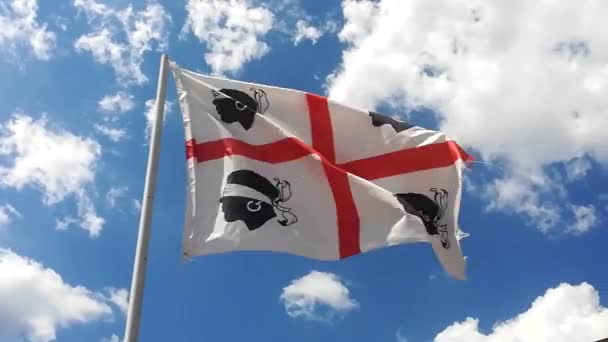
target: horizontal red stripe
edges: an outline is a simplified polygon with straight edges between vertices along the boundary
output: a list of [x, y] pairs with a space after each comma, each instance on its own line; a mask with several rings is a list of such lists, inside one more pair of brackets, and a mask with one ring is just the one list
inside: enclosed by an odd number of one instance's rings
[[448, 142], [426, 145], [409, 149], [401, 150], [381, 155], [349, 162], [337, 165], [341, 169], [365, 179], [370, 180], [388, 177], [401, 174], [449, 166], [461, 158], [467, 162], [473, 159], [467, 154], [453, 141], [446, 141]]
[[191, 140], [186, 141], [186, 155], [187, 159], [190, 159], [194, 157], [195, 153], [196, 140], [195, 139], [191, 139]]
[[[472, 161], [473, 157], [466, 153], [453, 140], [448, 142], [417, 147], [344, 163], [337, 166], [345, 171], [369, 180], [392, 176], [398, 174], [406, 173], [448, 166], [460, 159], [466, 162]], [[226, 138], [209, 142], [197, 144], [194, 139], [186, 141], [186, 155], [188, 159], [196, 157], [198, 162], [213, 160], [232, 155], [241, 155], [249, 158], [274, 164], [298, 159], [310, 154], [317, 153], [314, 149], [295, 138], [287, 138], [271, 143], [260, 145], [253, 145], [231, 138]], [[330, 162], [323, 155], [324, 162]]]
[[187, 158], [195, 157], [199, 163], [232, 155], [238, 155], [260, 161], [275, 164], [295, 160], [308, 155], [314, 152], [311, 148], [298, 139], [294, 138], [287, 138], [266, 144], [258, 145], [254, 145], [232, 138], [226, 138], [218, 140], [196, 144], [191, 140], [185, 144], [194, 144], [192, 148], [187, 148], [187, 151], [193, 150], [187, 153]]
[[464, 151], [460, 146], [456, 144], [458, 151], [459, 151], [460, 157], [465, 163], [469, 163], [474, 161], [475, 158], [471, 155]]

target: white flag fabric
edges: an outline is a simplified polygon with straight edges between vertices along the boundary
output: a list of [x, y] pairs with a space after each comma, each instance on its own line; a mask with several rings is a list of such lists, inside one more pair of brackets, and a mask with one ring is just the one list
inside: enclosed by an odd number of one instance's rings
[[444, 133], [427, 129], [372, 112], [346, 106], [317, 95], [295, 90], [207, 76], [182, 68], [171, 62], [185, 130], [188, 177], [188, 194], [182, 252], [186, 258], [209, 254], [242, 250], [283, 252], [321, 260], [337, 260], [391, 245], [419, 242], [430, 243], [443, 268], [454, 278], [465, 279], [465, 263], [459, 241], [464, 235], [458, 225], [463, 167], [472, 158]]

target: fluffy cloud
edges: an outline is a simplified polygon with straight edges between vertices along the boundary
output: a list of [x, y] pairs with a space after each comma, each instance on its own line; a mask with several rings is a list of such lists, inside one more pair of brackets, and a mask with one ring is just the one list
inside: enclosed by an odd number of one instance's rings
[[119, 308], [123, 314], [126, 314], [128, 310], [128, 299], [129, 291], [125, 289], [118, 289], [110, 287], [107, 290], [109, 294], [108, 300]]
[[84, 194], [84, 192], [80, 192], [77, 196], [78, 219], [71, 216], [67, 216], [56, 220], [55, 229], [60, 231], [67, 230], [69, 226], [77, 224], [83, 229], [89, 232], [90, 237], [94, 238], [99, 236], [103, 228], [105, 221], [102, 217], [98, 216], [95, 208], [89, 197]]
[[33, 186], [43, 193], [43, 200], [46, 205], [52, 205], [62, 201], [68, 196], [74, 196], [77, 201], [81, 225], [84, 229], [88, 230], [91, 236], [98, 236], [103, 224], [103, 219], [97, 216], [92, 203], [85, 190], [94, 180], [97, 161], [101, 153], [101, 147], [97, 142], [89, 138], [78, 136], [66, 131], [51, 128], [45, 117], [36, 120], [24, 113], [16, 113], [6, 122], [0, 125], [0, 156], [8, 156], [7, 160], [12, 160], [12, 164], [0, 164], [0, 186], [7, 186], [21, 189], [26, 186]]
[[93, 140], [75, 135], [67, 131], [55, 130], [49, 127], [45, 117], [36, 120], [26, 114], [16, 113], [9, 120], [0, 126], [0, 155], [7, 155], [15, 158], [12, 166], [0, 165], [0, 181], [2, 185], [15, 187], [19, 189], [26, 185], [32, 185], [37, 187], [44, 193], [44, 199], [47, 204], [53, 204], [62, 200], [69, 194], [78, 192], [94, 179], [96, 162], [101, 152], [101, 146]]
[[[345, 0], [342, 5], [345, 23], [338, 36], [347, 46], [340, 66], [328, 79], [327, 87], [331, 98], [369, 109], [384, 104], [414, 110], [424, 108], [432, 109], [437, 113], [441, 128], [464, 145], [476, 150], [483, 160], [502, 166], [505, 172], [502, 179], [485, 187], [481, 193], [501, 196], [502, 209], [526, 215], [533, 224], [547, 231], [563, 226], [570, 203], [566, 197], [554, 196], [552, 183], [562, 181], [550, 175], [554, 165], [585, 157], [594, 159], [603, 165], [608, 165], [608, 146], [603, 128], [608, 124], [608, 101], [603, 94], [608, 86], [608, 67], [605, 62], [608, 57], [608, 32], [604, 15], [608, 10], [608, 2], [589, 0], [575, 3], [514, 1], [505, 2], [489, 1], [456, 2], [445, 0], [382, 0], [378, 2]], [[522, 183], [511, 203], [506, 200], [512, 193], [503, 194], [504, 184]], [[517, 200], [529, 198], [522, 209]]]
[[284, 304], [285, 310], [290, 317], [317, 320], [328, 320], [336, 316], [345, 314], [358, 307], [359, 305], [357, 301], [350, 297], [350, 291], [341, 281], [337, 275], [330, 273], [315, 271], [311, 271], [310, 273], [300, 278], [293, 280], [291, 284], [285, 287], [280, 297]]
[[0, 286], [0, 340], [22, 340], [23, 337], [32, 342], [43, 342], [55, 340], [57, 328], [65, 328], [75, 324], [85, 324], [112, 317], [112, 309], [100, 298], [101, 294], [93, 292], [82, 286], [74, 286], [66, 283], [59, 274], [35, 261], [16, 254], [10, 250], [0, 249], [0, 272], [2, 279]]
[[313, 45], [316, 44], [317, 40], [323, 35], [328, 32], [334, 32], [336, 29], [336, 23], [330, 19], [324, 26], [315, 27], [304, 19], [301, 19], [296, 22], [296, 28], [292, 38], [293, 42], [296, 46], [303, 40], [307, 39], [311, 41]]
[[188, 15], [186, 23], [182, 30], [182, 35], [190, 32], [196, 36], [200, 41], [205, 43], [208, 51], [205, 55], [205, 60], [215, 74], [233, 73], [239, 71], [245, 63], [260, 58], [270, 51], [270, 47], [262, 40], [273, 25], [274, 15], [270, 10], [260, 6], [256, 7], [250, 0], [232, 0], [226, 1], [204, 0], [189, 0], [186, 6]]
[[206, 46], [205, 61], [210, 67], [213, 74], [222, 76], [238, 73], [246, 63], [263, 57], [270, 51], [270, 47], [264, 40], [271, 31], [277, 33], [289, 36], [295, 46], [299, 45], [303, 40], [310, 40], [314, 45], [320, 37], [327, 33], [331, 33], [337, 31], [337, 25], [332, 13], [328, 13], [322, 17], [309, 15], [301, 6], [299, 0], [268, 0], [262, 6], [260, 1], [252, 0], [229, 0], [225, 1], [209, 0], [188, 0], [186, 7], [188, 15], [187, 20], [182, 29], [180, 37], [183, 38], [190, 33], [197, 37]]
[[80, 218], [80, 226], [84, 229], [88, 231], [91, 237], [98, 237], [103, 227], [105, 220], [101, 217], [97, 215], [95, 208], [90, 198], [82, 191], [81, 191], [78, 197], [77, 205], [78, 209], [78, 213]]
[[3, 2], [0, 6], [0, 49], [18, 58], [19, 52], [18, 46], [27, 45], [33, 52], [35, 57], [41, 60], [48, 60], [51, 56], [51, 51], [55, 48], [56, 40], [56, 34], [47, 30], [47, 23], [40, 24], [37, 19], [38, 4], [36, 0], [14, 0]]
[[573, 181], [584, 178], [586, 176], [587, 172], [591, 170], [592, 166], [591, 161], [586, 158], [575, 158], [566, 164], [566, 174], [568, 180]]
[[402, 330], [398, 330], [396, 333], [395, 338], [396, 338], [396, 342], [407, 342], [407, 338], [405, 337], [401, 331]]
[[100, 124], [95, 124], [94, 127], [97, 132], [102, 135], [114, 142], [118, 142], [123, 140], [127, 138], [127, 133], [125, 129], [111, 127], [106, 125]]
[[596, 214], [596, 210], [593, 205], [583, 206], [574, 205], [571, 207], [574, 214], [575, 219], [573, 223], [567, 229], [576, 234], [583, 233], [589, 231], [592, 227], [596, 226], [598, 222], [598, 218]]
[[96, 123], [94, 126], [96, 132], [106, 137], [113, 142], [118, 142], [124, 140], [128, 137], [126, 129], [114, 127], [116, 126], [120, 118], [120, 114], [130, 111], [135, 107], [135, 103], [133, 95], [125, 91], [119, 91], [113, 95], [107, 95], [98, 101], [98, 109], [103, 115], [102, 119], [103, 123]]
[[102, 217], [98, 216], [95, 208], [90, 198], [82, 191], [76, 194], [77, 203], [78, 219], [71, 216], [64, 217], [61, 219], [56, 219], [55, 225], [55, 229], [61, 231], [67, 230], [72, 225], [77, 225], [88, 232], [91, 238], [95, 238], [99, 236], [103, 228], [105, 221]]
[[600, 304], [598, 292], [589, 284], [572, 285], [563, 283], [555, 288], [548, 289], [544, 295], [537, 298], [527, 310], [513, 318], [493, 325], [492, 330], [489, 334], [482, 333], [478, 327], [479, 319], [470, 317], [461, 322], [456, 322], [445, 329], [434, 338], [436, 342], [448, 341], [453, 342], [483, 342], [488, 341], [523, 342], [550, 341], [555, 342], [594, 341], [608, 337], [608, 309]]
[[128, 188], [126, 187], [113, 187], [107, 192], [106, 197], [106, 201], [109, 207], [115, 207], [117, 200], [123, 197], [127, 194]]
[[544, 177], [532, 177], [519, 173], [512, 173], [509, 177], [496, 179], [488, 183], [484, 189], [484, 195], [490, 199], [487, 208], [490, 209], [503, 210], [517, 213], [529, 218], [529, 223], [533, 225], [542, 232], [548, 234], [555, 228], [561, 217], [561, 213], [562, 209], [554, 203], [545, 201], [543, 195], [544, 190], [552, 187], [557, 192], [564, 192], [563, 187], [558, 183], [547, 182]]
[[55, 229], [61, 231], [67, 230], [70, 225], [78, 223], [78, 220], [72, 217], [68, 216], [66, 217], [61, 218], [63, 219], [56, 219], [55, 225]]
[[123, 113], [127, 112], [131, 110], [135, 107], [135, 103], [133, 99], [133, 95], [127, 93], [123, 91], [120, 91], [113, 95], [107, 95], [102, 98], [98, 103], [98, 107], [101, 112], [110, 114], [117, 113]]
[[298, 20], [296, 24], [296, 30], [294, 33], [293, 39], [294, 45], [298, 45], [303, 39], [311, 40], [313, 44], [316, 44], [317, 40], [321, 37], [322, 33], [319, 29], [311, 25], [304, 20]]
[[120, 342], [120, 340], [118, 336], [114, 334], [111, 337], [107, 338], [102, 338], [100, 342]]
[[145, 9], [135, 11], [131, 5], [123, 9], [116, 9], [94, 0], [75, 0], [74, 5], [77, 9], [85, 14], [94, 30], [78, 38], [74, 45], [77, 51], [88, 51], [98, 63], [111, 65], [114, 70], [119, 82], [124, 85], [141, 85], [146, 83], [148, 79], [141, 70], [144, 54], [153, 49], [154, 44], [159, 52], [167, 48], [168, 40], [168, 28], [171, 22], [171, 18], [162, 5], [152, 1], [147, 3]]
[[131, 202], [132, 213], [136, 215], [139, 215], [141, 210], [142, 205], [139, 199], [132, 199]]
[[17, 217], [19, 218], [23, 216], [11, 205], [6, 203], [0, 205], [0, 229], [1, 229], [11, 223], [14, 218]]

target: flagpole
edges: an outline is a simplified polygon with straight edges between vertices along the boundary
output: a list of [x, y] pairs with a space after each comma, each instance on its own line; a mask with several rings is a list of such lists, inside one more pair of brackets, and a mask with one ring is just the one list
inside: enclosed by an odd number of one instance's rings
[[154, 195], [156, 184], [158, 159], [160, 152], [161, 133], [163, 124], [166, 88], [166, 67], [168, 63], [168, 58], [166, 54], [161, 54], [160, 65], [155, 104], [155, 115], [152, 128], [144, 189], [140, 218], [138, 237], [136, 248], [129, 301], [129, 305], [126, 322], [124, 340], [126, 342], [137, 342], [139, 334], [139, 326], [142, 307], [142, 301], [148, 253], [148, 245], [150, 233], [151, 219]]

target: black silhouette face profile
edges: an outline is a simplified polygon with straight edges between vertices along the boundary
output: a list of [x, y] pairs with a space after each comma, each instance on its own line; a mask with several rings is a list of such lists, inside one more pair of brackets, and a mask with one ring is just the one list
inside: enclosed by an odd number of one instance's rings
[[292, 213], [290, 208], [288, 208], [283, 205], [291, 196], [291, 190], [289, 182], [275, 178], [275, 185], [264, 177], [250, 170], [238, 170], [229, 174], [227, 178], [226, 184], [223, 195], [220, 199], [221, 207], [224, 214], [225, 222], [243, 221], [249, 230], [252, 231], [259, 228], [271, 219], [277, 217], [277, 211], [281, 215], [277, 222], [283, 226], [287, 226], [297, 222], [297, 217]]
[[394, 194], [402, 205], [405, 211], [410, 214], [417, 216], [422, 220], [426, 230], [429, 235], [440, 235], [441, 242], [444, 248], [448, 249], [449, 247], [447, 225], [439, 223], [447, 208], [447, 200], [448, 192], [444, 189], [439, 189], [434, 188], [430, 189], [434, 194], [434, 201], [425, 195], [417, 193], [406, 193]]
[[394, 130], [398, 133], [408, 129], [414, 127], [414, 125], [408, 122], [396, 120], [391, 117], [384, 116], [380, 114], [370, 111], [369, 114], [372, 119], [372, 123], [374, 127], [379, 127], [386, 124], [392, 126]]
[[226, 222], [232, 222], [242, 220], [246, 225], [249, 230], [253, 230], [257, 229], [265, 223], [276, 216], [272, 206], [264, 202], [249, 198], [236, 196], [225, 196], [220, 199], [224, 216]]
[[214, 98], [213, 102], [219, 115], [221, 120], [226, 123], [230, 123], [239, 122], [244, 129], [248, 130], [252, 127], [256, 113], [263, 114], [268, 108], [268, 101], [265, 92], [261, 89], [251, 88], [253, 97], [246, 93], [238, 90], [222, 88], [218, 91], [214, 90], [212, 91]]

